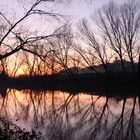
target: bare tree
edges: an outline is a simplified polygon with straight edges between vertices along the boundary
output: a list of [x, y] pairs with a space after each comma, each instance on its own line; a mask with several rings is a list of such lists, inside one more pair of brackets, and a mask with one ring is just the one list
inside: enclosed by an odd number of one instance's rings
[[[10, 67], [10, 71], [8, 75], [11, 77], [16, 77], [18, 73], [19, 70], [22, 70], [22, 66], [24, 63], [24, 59], [22, 58], [20, 53], [18, 53], [20, 52], [16, 53], [14, 60], [12, 62], [13, 66]], [[8, 66], [10, 62], [7, 62]], [[10, 59], [10, 57], [8, 57], [9, 59]], [[19, 74], [20, 74], [20, 73], [19, 72]], [[10, 61], [10, 60], [9, 60], [9, 61]]]
[[121, 24], [119, 12], [119, 7], [114, 2], [110, 2], [110, 3], [100, 9], [98, 13], [99, 17], [99, 19], [97, 23], [103, 33], [106, 38], [107, 41], [109, 42], [110, 48], [114, 50], [119, 57], [120, 58], [123, 72], [125, 72], [124, 59], [123, 61], [124, 53], [124, 48], [122, 38], [121, 28]]
[[73, 68], [74, 68], [76, 73], [78, 74], [80, 69], [82, 65], [81, 64], [81, 58], [79, 54], [77, 54], [74, 50], [73, 55], [70, 55], [71, 64]]
[[105, 38], [102, 38], [102, 41], [99, 41], [103, 43], [99, 43], [99, 42], [96, 38], [94, 34], [92, 29], [91, 29], [89, 24], [88, 24], [86, 19], [83, 19], [81, 23], [79, 28], [80, 28], [81, 35], [83, 36], [83, 39], [91, 49], [90, 48], [89, 54], [93, 56], [97, 61], [103, 65], [103, 69], [104, 68], [106, 73], [108, 73], [108, 67], [107, 69], [108, 63], [109, 63], [112, 56], [111, 57], [108, 55], [107, 54], [107, 49], [106, 42]]
[[61, 30], [59, 30], [60, 34], [64, 34], [63, 36], [59, 36], [55, 39], [53, 39], [49, 40], [51, 47], [52, 52], [53, 50], [53, 55], [55, 56], [55, 60], [66, 72], [69, 76], [72, 76], [73, 75], [70, 69], [69, 68], [69, 62], [70, 56], [69, 58], [69, 53], [72, 46], [72, 37], [73, 37], [71, 32], [70, 30], [70, 26], [68, 25], [66, 25], [65, 28], [64, 28]]
[[135, 72], [134, 59], [136, 55], [136, 51], [138, 46], [139, 35], [140, 29], [140, 8], [139, 3], [135, 0], [129, 0], [129, 2], [127, 2], [122, 5], [121, 5], [120, 9], [120, 13], [121, 29], [122, 39], [124, 43], [125, 48], [129, 59], [131, 63], [133, 71]]
[[130, 60], [132, 67], [133, 72], [136, 72], [134, 62], [137, 55], [138, 45], [139, 36], [140, 24], [140, 8], [138, 2], [135, 0], [134, 1], [130, 0], [120, 5], [115, 4], [117, 3], [111, 2], [104, 6], [103, 7], [103, 8], [99, 10], [98, 15], [99, 15], [98, 26], [99, 26], [110, 45], [111, 49], [113, 49], [119, 57], [121, 61], [123, 72], [127, 71], [125, 70], [124, 57], [128, 58]]
[[[44, 3], [50, 2], [54, 2], [56, 0], [35, 0], [30, 3], [31, 5], [29, 9], [25, 11], [25, 13], [23, 16], [16, 20], [12, 21], [6, 15], [6, 14], [1, 11], [0, 12], [0, 18], [1, 22], [0, 27], [1, 32], [0, 43], [0, 60], [5, 58], [19, 51], [20, 50], [27, 51], [31, 53], [33, 52], [31, 51], [29, 51], [29, 46], [33, 43], [40, 40], [47, 39], [45, 38], [56, 36], [56, 32], [55, 32], [48, 34], [39, 35], [35, 33], [33, 33], [29, 35], [24, 36], [24, 33], [23, 35], [20, 29], [26, 21], [28, 19], [34, 15], [48, 16], [49, 17], [53, 18], [57, 18], [61, 17], [61, 15], [47, 11], [45, 11], [41, 9], [41, 5]], [[27, 46], [28, 43], [28, 48]], [[12, 39], [12, 43], [11, 41]]]
[[47, 61], [46, 65], [47, 65], [49, 69], [51, 74], [55, 74], [56, 72], [60, 70], [58, 64], [56, 60], [55, 51], [56, 50], [50, 51], [53, 49], [51, 47], [53, 46], [50, 46], [49, 50], [47, 50], [51, 52], [49, 53], [46, 59], [45, 60]]
[[[25, 62], [24, 62], [26, 66], [26, 68], [28, 71], [27, 72], [28, 72], [30, 77], [35, 75], [35, 71], [34, 68], [35, 70], [36, 56], [34, 55], [29, 55], [29, 53], [24, 53]], [[27, 73], [26, 73], [26, 74], [27, 74]]]
[[91, 55], [91, 50], [86, 50], [83, 48], [81, 48], [83, 47], [78, 44], [73, 44], [73, 46], [72, 46], [75, 51], [79, 54], [81, 58], [80, 65], [84, 67], [88, 67], [88, 68], [91, 72], [92, 73], [93, 72], [98, 73], [94, 67], [94, 66], [96, 62], [95, 63], [95, 59], [94, 55]]

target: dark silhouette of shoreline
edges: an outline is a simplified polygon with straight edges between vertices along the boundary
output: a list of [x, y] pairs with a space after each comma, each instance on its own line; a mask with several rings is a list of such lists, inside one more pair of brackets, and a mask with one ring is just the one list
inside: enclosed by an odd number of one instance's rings
[[13, 77], [5, 77], [1, 79], [0, 86], [2, 87], [13, 88], [21, 90], [22, 89], [41, 90], [57, 90], [75, 92], [92, 92], [95, 94], [99, 94], [103, 95], [103, 94], [112, 96], [117, 95], [138, 95], [140, 90], [139, 85], [139, 80], [138, 75], [136, 75], [132, 73], [115, 73], [111, 74], [111, 73], [107, 75], [105, 74], [75, 74], [71, 77], [67, 75], [54, 74], [52, 75], [36, 76], [32, 77], [28, 76], [22, 76], [11, 78]]

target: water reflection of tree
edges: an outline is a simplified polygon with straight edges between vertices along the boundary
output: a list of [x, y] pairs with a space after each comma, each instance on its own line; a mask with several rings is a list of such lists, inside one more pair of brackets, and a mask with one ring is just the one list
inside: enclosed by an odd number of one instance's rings
[[[10, 115], [9, 101], [13, 100], [12, 105], [11, 105], [15, 110], [12, 115], [19, 121], [21, 120], [25, 122], [25, 123], [29, 123], [31, 128], [38, 133], [40, 131], [47, 137], [51, 140], [56, 139], [78, 139], [82, 140], [89, 139], [101, 139], [103, 138], [109, 140], [124, 140], [126, 139], [135, 140], [139, 138], [139, 132], [138, 125], [140, 122], [138, 106], [139, 104], [139, 97], [134, 97], [131, 100], [132, 104], [128, 105], [129, 101], [128, 101], [127, 97], [120, 101], [116, 101], [116, 103], [114, 103], [114, 97], [112, 101], [112, 99], [108, 97], [96, 96], [88, 95], [88, 101], [81, 98], [84, 95], [69, 94], [60, 92], [61, 96], [56, 92], [52, 91], [51, 92], [41, 91], [24, 90], [21, 94], [24, 94], [24, 102], [17, 96], [16, 90], [8, 90], [5, 98], [2, 98], [2, 101], [0, 103], [1, 107], [1, 111], [0, 116], [5, 116], [3, 117], [9, 118], [11, 114]], [[114, 111], [113, 104], [117, 104], [115, 107], [118, 106], [122, 109], [116, 113]]]
[[[5, 89], [3, 94], [3, 90], [1, 91], [1, 95], [5, 98], [2, 98], [0, 109], [0, 115], [8, 117], [6, 116], [8, 116], [7, 113], [7, 109], [6, 111], [7, 107], [7, 104], [8, 96], [6, 96], [4, 97], [3, 95], [9, 94], [8, 93], [7, 88], [5, 92]], [[7, 93], [5, 93], [6, 91]]]
[[135, 113], [136, 106], [136, 102], [137, 98], [135, 96], [133, 99], [132, 110], [128, 111], [130, 112], [125, 112], [125, 109], [126, 99], [124, 99], [122, 109], [122, 111], [120, 115], [116, 120], [112, 126], [111, 132], [109, 138], [109, 140], [113, 139], [116, 140], [123, 140], [127, 139], [127, 140], [131, 139], [129, 140], [134, 140], [139, 139], [138, 136], [138, 128], [137, 124], [138, 125], [140, 120], [139, 119], [139, 115], [138, 117]]

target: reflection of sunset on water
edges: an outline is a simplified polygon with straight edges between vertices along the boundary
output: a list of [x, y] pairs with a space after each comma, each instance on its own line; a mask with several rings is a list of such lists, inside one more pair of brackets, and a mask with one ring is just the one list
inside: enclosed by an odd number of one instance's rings
[[[7, 93], [5, 97], [1, 96], [0, 101], [0, 117], [8, 118], [7, 120], [11, 121], [21, 128], [25, 128], [29, 131], [33, 129], [36, 131], [40, 131], [44, 135], [50, 135], [54, 131], [60, 131], [72, 132], [78, 137], [80, 136], [76, 135], [80, 132], [81, 135], [85, 133], [89, 129], [93, 130], [100, 129], [103, 131], [102, 135], [104, 135], [105, 131], [102, 127], [106, 127], [110, 128], [114, 126], [117, 121], [119, 126], [119, 120], [121, 120], [121, 114], [127, 115], [123, 117], [128, 121], [130, 116], [136, 113], [140, 112], [139, 107], [138, 100], [131, 98], [124, 100], [117, 101], [117, 99], [113, 98], [98, 96], [82, 93], [77, 94], [59, 91], [41, 91], [23, 90], [7, 89]], [[133, 114], [133, 108], [136, 109]], [[124, 112], [122, 107], [125, 106]], [[140, 117], [137, 115], [137, 119]], [[76, 131], [71, 131], [74, 129]], [[56, 132], [53, 133], [57, 134]]]

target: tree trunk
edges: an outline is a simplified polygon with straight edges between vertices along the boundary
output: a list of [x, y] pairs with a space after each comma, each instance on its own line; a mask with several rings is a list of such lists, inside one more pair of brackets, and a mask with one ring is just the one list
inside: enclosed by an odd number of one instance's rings
[[124, 64], [124, 61], [121, 54], [120, 56], [121, 62], [123, 73], [125, 73], [126, 72]]

